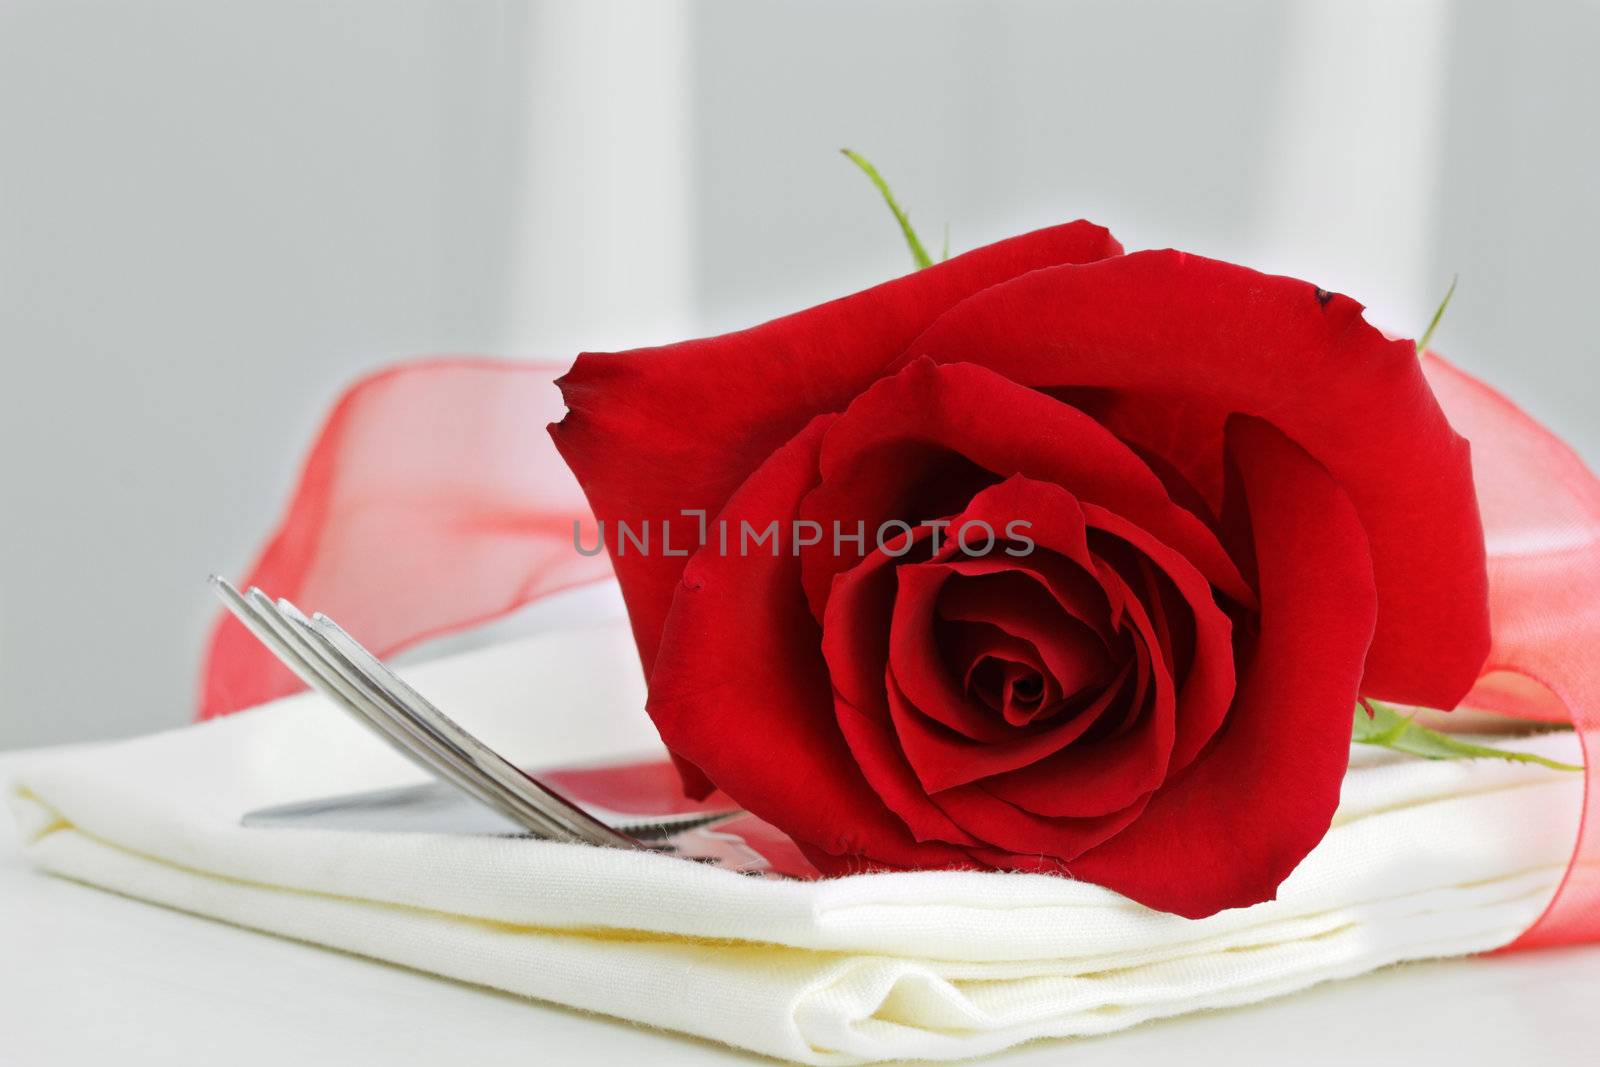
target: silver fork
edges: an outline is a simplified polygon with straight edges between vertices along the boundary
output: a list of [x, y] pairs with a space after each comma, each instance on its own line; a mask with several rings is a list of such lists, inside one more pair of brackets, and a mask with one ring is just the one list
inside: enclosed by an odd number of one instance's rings
[[652, 846], [603, 822], [568, 801], [496, 753], [426, 700], [329, 618], [319, 613], [308, 618], [286, 599], [273, 600], [254, 587], [243, 593], [215, 574], [209, 580], [224, 605], [297, 676], [358, 719], [415, 763], [543, 839], [647, 850]]

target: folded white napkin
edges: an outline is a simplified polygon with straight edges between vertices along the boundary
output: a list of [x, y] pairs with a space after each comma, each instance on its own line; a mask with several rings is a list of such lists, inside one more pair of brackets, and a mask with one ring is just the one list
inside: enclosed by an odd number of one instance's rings
[[[9, 797], [31, 857], [48, 871], [157, 903], [499, 989], [696, 1034], [803, 1063], [975, 1056], [1037, 1037], [1107, 1033], [1150, 1018], [1254, 1001], [1402, 960], [1480, 952], [1507, 943], [1536, 917], [1555, 889], [1576, 833], [1581, 776], [1496, 761], [1431, 762], [1358, 749], [1335, 827], [1271, 902], [1194, 922], [1153, 912], [1098, 887], [1045, 876], [986, 873], [892, 873], [810, 883], [764, 881], [657, 855], [503, 838], [240, 827], [240, 815], [259, 806], [418, 781], [420, 772], [317, 697], [304, 695], [207, 725], [43, 757], [20, 773]], [[408, 670], [416, 686], [501, 750], [529, 766], [639, 752], [653, 743], [625, 629], [603, 626], [553, 634]], [[1517, 743], [1555, 758], [1577, 759], [1576, 740], [1558, 733]]]

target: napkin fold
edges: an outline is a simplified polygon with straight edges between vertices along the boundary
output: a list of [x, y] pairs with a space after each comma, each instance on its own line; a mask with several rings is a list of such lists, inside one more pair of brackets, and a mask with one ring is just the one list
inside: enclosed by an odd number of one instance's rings
[[[833, 1064], [978, 1055], [1037, 1038], [1107, 1033], [1155, 1017], [1247, 1003], [1405, 960], [1468, 954], [1503, 946], [1536, 919], [1555, 891], [1573, 847], [1582, 800], [1582, 776], [1500, 761], [1431, 762], [1357, 747], [1333, 829], [1270, 902], [1194, 921], [1154, 912], [1099, 887], [1048, 876], [975, 872], [891, 873], [812, 882], [761, 880], [662, 856], [502, 837], [241, 827], [240, 816], [262, 806], [416, 782], [422, 774], [339, 711], [309, 693], [171, 733], [43, 755], [22, 770], [7, 794], [30, 857], [46, 871], [170, 907], [518, 994], [689, 1033], [799, 1062]], [[625, 625], [606, 624], [548, 634], [403, 670], [409, 681], [495, 747], [527, 766], [549, 765], [658, 751]], [[1573, 735], [1553, 732], [1508, 743], [1558, 760], [1581, 760]]]

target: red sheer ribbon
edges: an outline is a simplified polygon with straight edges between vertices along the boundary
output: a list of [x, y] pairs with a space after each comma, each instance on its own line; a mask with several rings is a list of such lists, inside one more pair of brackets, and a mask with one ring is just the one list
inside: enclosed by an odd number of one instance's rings
[[[543, 595], [610, 575], [607, 560], [576, 551], [573, 523], [591, 519], [581, 493], [544, 432], [563, 409], [552, 379], [564, 368], [459, 357], [402, 365], [357, 382], [338, 403], [312, 450], [284, 521], [246, 581], [336, 617], [380, 654], [497, 617]], [[1467, 703], [1520, 718], [1572, 722], [1585, 748], [1587, 789], [1579, 840], [1563, 885], [1544, 915], [1512, 948], [1600, 939], [1600, 790], [1596, 789], [1600, 734], [1600, 484], [1570, 449], [1499, 394], [1430, 354], [1423, 360], [1430, 380], [1454, 426], [1474, 444], [1473, 459], [1488, 545], [1494, 646], [1485, 675]], [[211, 637], [203, 680], [201, 718], [217, 716], [294, 691], [299, 684], [235, 622], [224, 616]]]
[[1472, 443], [1473, 470], [1484, 524], [1489, 565], [1492, 650], [1483, 677], [1465, 704], [1523, 718], [1571, 722], [1584, 749], [1585, 795], [1578, 840], [1564, 881], [1545, 914], [1510, 947], [1513, 949], [1600, 939], [1600, 722], [1600, 483], [1571, 449], [1496, 391], [1430, 353], [1424, 359], [1425, 373], [1454, 427]]
[[[565, 367], [462, 357], [398, 365], [360, 380], [339, 400], [317, 438], [283, 521], [245, 581], [311, 610], [325, 611], [381, 655], [495, 618], [537, 598], [612, 574], [606, 555], [584, 556], [574, 549], [574, 522], [581, 520], [591, 548], [595, 535], [587, 502], [548, 438], [546, 426], [565, 411], [553, 380]], [[235, 620], [224, 614], [212, 632], [203, 673], [199, 717], [212, 718], [299, 690], [302, 685]]]

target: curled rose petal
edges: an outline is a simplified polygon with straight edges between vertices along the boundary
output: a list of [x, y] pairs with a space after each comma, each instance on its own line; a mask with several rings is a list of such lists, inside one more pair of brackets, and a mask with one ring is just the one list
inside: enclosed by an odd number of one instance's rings
[[[1078, 859], [1073, 872], [1156, 908], [1191, 917], [1272, 898], [1277, 886], [1326, 831], [1337, 804], [1350, 737], [1351, 716], [1377, 611], [1376, 585], [1359, 515], [1330, 473], [1280, 432], [1261, 420], [1236, 416], [1227, 427], [1228, 454], [1238, 468], [1249, 511], [1260, 578], [1262, 625], [1239, 681], [1238, 694], [1223, 730], [1188, 770], [1157, 792], [1140, 818], [1120, 834]], [[1295, 758], [1283, 758], [1286, 732]]]
[[[776, 554], [724, 555], [709, 546], [691, 558], [663, 631], [663, 657], [651, 678], [648, 709], [669, 749], [680, 759], [713, 774], [716, 785], [758, 816], [781, 827], [800, 840], [834, 854], [857, 854], [869, 840], [872, 854], [889, 863], [938, 865], [963, 858], [955, 849], [918, 844], [861, 777], [834, 720], [831, 688], [816, 629], [799, 589], [797, 560], [780, 545]], [[803, 490], [815, 479], [816, 454], [830, 419], [821, 417], [770, 457], [732, 499], [722, 515], [733, 522], [749, 519], [765, 526], [772, 518], [794, 514]], [[760, 731], [747, 729], [752, 716], [759, 716]], [[769, 684], [774, 675], [785, 680], [781, 687]]]
[[1140, 252], [1092, 264], [1044, 269], [988, 289], [952, 309], [909, 347], [902, 364], [929, 357], [943, 363], [964, 362], [980, 351], [985, 367], [1024, 386], [1096, 390], [1097, 414], [1114, 432], [1143, 436], [1142, 446], [1161, 454], [1218, 507], [1223, 477], [1223, 428], [1233, 412], [1266, 418], [1325, 466], [1352, 501], [1370, 544], [1381, 608], [1363, 690], [1373, 696], [1436, 707], [1452, 708], [1476, 680], [1489, 646], [1483, 538], [1466, 443], [1454, 433], [1425, 381], [1410, 341], [1391, 341], [1360, 318], [1360, 304], [1302, 282], [1178, 252]]
[[[939, 315], [982, 289], [1042, 267], [1119, 255], [1122, 249], [1104, 228], [1075, 221], [993, 244], [871, 289], [737, 333], [628, 353], [584, 353], [560, 382], [569, 413], [549, 430], [615, 545], [616, 522], [680, 520], [685, 508], [714, 515], [765, 459], [818, 414], [842, 410]], [[648, 676], [684, 560], [659, 554], [614, 558], [645, 669]]]
[[[907, 757], [925, 788], [932, 793], [1031, 764], [1073, 742], [1093, 725], [1099, 709], [1084, 709], [1084, 713], [1038, 724], [1036, 729], [1023, 731], [1006, 722], [1002, 714], [990, 713], [1010, 735], [1002, 739], [970, 740], [930, 719], [904, 698], [891, 702], [896, 729]], [[935, 601], [949, 572], [936, 565], [900, 567], [900, 590], [891, 629], [891, 648], [920, 644], [932, 621]], [[925, 691], [938, 684], [910, 672], [941, 667], [932, 664], [929, 657], [891, 656], [890, 676], [902, 695], [912, 684]]]
[[[857, 397], [829, 432], [822, 451], [820, 485], [808, 495], [801, 513], [808, 519], [825, 517], [872, 528], [904, 512], [908, 494], [918, 486], [914, 473], [938, 453], [951, 453], [1000, 478], [1018, 474], [1064, 486], [1082, 500], [1103, 506], [1152, 531], [1185, 554], [1217, 587], [1246, 603], [1254, 597], [1213, 532], [1190, 511], [1174, 503], [1150, 467], [1100, 424], [1082, 412], [975, 364], [916, 361]], [[817, 547], [805, 553], [804, 581], [815, 612], [833, 575], [850, 564], [853, 557]]]

